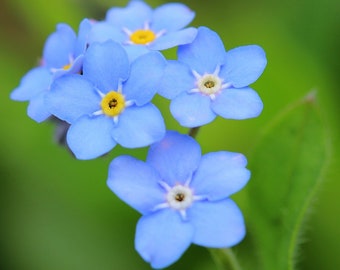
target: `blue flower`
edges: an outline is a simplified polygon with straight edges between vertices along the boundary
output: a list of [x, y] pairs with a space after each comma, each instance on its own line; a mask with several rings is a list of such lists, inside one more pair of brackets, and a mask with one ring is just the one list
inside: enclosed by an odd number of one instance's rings
[[66, 24], [58, 24], [55, 32], [48, 37], [44, 45], [43, 54], [40, 65], [32, 69], [23, 77], [19, 86], [13, 90], [10, 97], [14, 100], [21, 101], [29, 101], [27, 112], [30, 117], [37, 122], [41, 122], [47, 119], [51, 115], [44, 103], [44, 96], [49, 89], [53, 80], [65, 74], [72, 73], [77, 73], [81, 71], [83, 54], [86, 49], [87, 41], [87, 36], [91, 27], [91, 22], [85, 19], [80, 23], [78, 37], [71, 27]]
[[91, 32], [90, 40], [102, 42], [109, 39], [119, 42], [124, 46], [132, 60], [137, 56], [147, 52], [149, 49], [154, 50], [162, 50], [177, 46], [177, 45], [190, 43], [196, 37], [197, 29], [191, 27], [183, 29], [186, 26], [193, 20], [195, 13], [186, 6], [180, 3], [168, 3], [160, 6], [153, 10], [153, 9], [142, 1], [131, 1], [126, 8], [119, 8], [115, 7], [108, 10], [105, 21], [97, 22]]
[[155, 268], [163, 268], [177, 261], [191, 243], [203, 246], [215, 248], [230, 247], [240, 242], [246, 233], [242, 214], [237, 205], [228, 197], [244, 187], [250, 177], [250, 172], [245, 168], [247, 161], [242, 154], [223, 151], [209, 153], [202, 156], [199, 144], [191, 137], [171, 131], [166, 134], [163, 140], [154, 144], [150, 147], [146, 163], [129, 156], [119, 156], [110, 163], [107, 185], [120, 198], [143, 215], [138, 222], [136, 230], [135, 246], [140, 255]]
[[263, 71], [267, 62], [263, 49], [255, 45], [244, 46], [233, 49], [226, 52], [223, 44], [220, 38], [216, 33], [205, 27], [199, 27], [197, 36], [194, 41], [190, 44], [179, 46], [178, 51], [178, 61], [169, 61], [168, 67], [160, 84], [160, 89], [159, 94], [171, 100], [170, 110], [175, 119], [183, 126], [188, 127], [195, 127], [204, 125], [214, 120], [217, 115], [230, 119], [244, 119], [258, 116], [261, 112], [263, 108], [263, 104], [257, 93], [252, 89], [247, 86], [256, 81]]
[[78, 159], [89, 159], [98, 157], [110, 151], [117, 143], [128, 148], [144, 147], [162, 139], [165, 133], [164, 121], [158, 109], [150, 102], [157, 90], [157, 83], [161, 77], [167, 62], [160, 52], [151, 52], [140, 57], [130, 64], [126, 53], [122, 46], [111, 40], [101, 44], [97, 43], [92, 44], [85, 53], [83, 67], [83, 75], [73, 74], [61, 77], [55, 80], [46, 96], [46, 103], [50, 112], [58, 118], [71, 124], [67, 134], [67, 144]]

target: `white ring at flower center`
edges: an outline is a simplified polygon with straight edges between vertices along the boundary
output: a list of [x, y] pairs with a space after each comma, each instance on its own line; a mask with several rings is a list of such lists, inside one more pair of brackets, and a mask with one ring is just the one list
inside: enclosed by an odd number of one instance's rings
[[205, 74], [197, 80], [197, 86], [200, 92], [207, 95], [212, 95], [218, 92], [223, 88], [222, 81], [219, 77], [213, 74]]
[[178, 210], [184, 210], [190, 206], [191, 206], [192, 202], [193, 202], [194, 198], [192, 190], [188, 187], [180, 185], [176, 185], [168, 191], [166, 198], [168, 203], [171, 208]]

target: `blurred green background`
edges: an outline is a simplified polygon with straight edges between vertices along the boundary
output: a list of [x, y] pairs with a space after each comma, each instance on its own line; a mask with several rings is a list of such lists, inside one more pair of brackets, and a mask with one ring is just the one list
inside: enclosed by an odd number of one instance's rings
[[[118, 148], [106, 157], [90, 161], [80, 161], [73, 159], [67, 151], [53, 142], [53, 125], [49, 123], [38, 124], [26, 116], [27, 103], [9, 101], [9, 94], [19, 83], [22, 76], [38, 62], [47, 35], [54, 31], [56, 23], [65, 22], [76, 28], [83, 17], [102, 19], [109, 7], [116, 5], [125, 6], [128, 1], [104, 0], [52, 0], [48, 1], [1, 0], [0, 5], [0, 105], [1, 119], [0, 146], [0, 223], [0, 269], [12, 270], [129, 269], [150, 269], [134, 250], [134, 231], [139, 215], [116, 198], [106, 186], [107, 168], [112, 158], [122, 152], [144, 158], [146, 150], [131, 151]], [[202, 146], [203, 152], [225, 150], [249, 153], [260, 131], [286, 105], [302, 97], [312, 90], [316, 90], [319, 104], [333, 151], [330, 164], [321, 188], [315, 197], [298, 257], [300, 269], [340, 270], [340, 211], [339, 207], [340, 185], [339, 159], [340, 141], [339, 122], [340, 112], [338, 102], [340, 98], [340, 2], [336, 0], [306, 0], [294, 1], [264, 0], [256, 1], [187, 0], [181, 1], [197, 12], [192, 26], [204, 25], [218, 32], [223, 40], [227, 49], [248, 44], [257, 44], [263, 47], [267, 53], [268, 65], [263, 75], [253, 86], [263, 99], [265, 106], [262, 115], [256, 119], [237, 121], [219, 119], [203, 128], [197, 138]], [[168, 269], [196, 269], [201, 270], [216, 269], [205, 248], [191, 246], [179, 262]], [[168, 112], [168, 102], [156, 97], [156, 102], [161, 106], [169, 129], [180, 129]], [[149, 0], [149, 4], [154, 7], [167, 1]]]

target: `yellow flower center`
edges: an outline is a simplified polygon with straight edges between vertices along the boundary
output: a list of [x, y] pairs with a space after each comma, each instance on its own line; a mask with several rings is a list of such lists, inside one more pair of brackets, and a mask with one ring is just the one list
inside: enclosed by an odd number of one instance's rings
[[66, 64], [68, 65], [65, 65], [61, 68], [64, 70], [68, 70], [71, 66], [71, 64]]
[[110, 91], [103, 97], [101, 102], [101, 106], [103, 113], [109, 116], [113, 117], [119, 115], [125, 107], [125, 100], [123, 95], [115, 91]]
[[145, 45], [148, 44], [156, 39], [156, 36], [154, 32], [150, 30], [146, 29], [139, 29], [141, 30], [137, 30], [130, 35], [130, 40], [135, 44]]

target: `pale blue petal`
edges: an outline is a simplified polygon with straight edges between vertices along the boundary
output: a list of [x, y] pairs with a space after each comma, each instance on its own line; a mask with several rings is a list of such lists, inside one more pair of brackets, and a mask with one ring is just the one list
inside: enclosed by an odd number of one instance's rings
[[96, 22], [92, 27], [92, 28], [89, 34], [88, 40], [90, 44], [94, 43], [95, 42], [100, 42], [100, 43], [104, 42], [108, 40], [112, 40], [120, 43], [125, 41], [128, 40], [128, 35], [121, 30], [106, 22]]
[[67, 143], [73, 153], [75, 154], [76, 158], [84, 160], [96, 158], [105, 154], [115, 147], [116, 143], [112, 137], [111, 134], [113, 126], [114, 126], [113, 119], [105, 116], [106, 115], [94, 116], [88, 116], [86, 115], [81, 117], [74, 123], [70, 127], [67, 134]]
[[87, 114], [91, 114], [99, 110], [100, 110], [100, 103], [101, 99], [98, 93], [96, 93], [93, 86], [90, 82], [86, 80], [80, 75], [66, 75], [54, 81], [55, 82], [51, 85], [51, 89], [46, 95], [45, 101], [47, 107], [50, 112], [60, 119], [69, 122], [67, 123], [72, 123], [76, 120], [81, 116]]
[[223, 151], [218, 152], [214, 152], [206, 154], [202, 158], [199, 166], [192, 180], [191, 186], [195, 191], [196, 194], [204, 196], [210, 200], [217, 200], [229, 197], [229, 196], [242, 189], [247, 183], [250, 177], [250, 171], [245, 168], [247, 161], [244, 155], [237, 153]]
[[44, 101], [45, 93], [46, 95], [47, 91], [42, 91], [31, 99], [30, 100], [27, 110], [27, 112], [28, 116], [34, 120], [39, 123], [45, 121], [49, 116], [50, 118], [51, 114], [47, 109], [46, 105]]
[[148, 46], [150, 49], [155, 50], [163, 50], [171, 48], [180, 45], [191, 43], [195, 38], [197, 34], [197, 29], [192, 27], [178, 31], [174, 32], [166, 33], [158, 38]]
[[217, 33], [205, 27], [199, 27], [197, 35], [193, 42], [190, 44], [179, 46], [178, 51], [178, 60], [188, 64], [191, 68], [197, 72], [202, 75], [205, 73], [213, 73], [216, 69], [216, 68], [225, 63], [226, 54], [224, 46], [222, 41]]
[[169, 31], [175, 31], [183, 28], [189, 24], [193, 20], [195, 16], [195, 12], [193, 12], [190, 8], [183, 4], [179, 3], [168, 3], [160, 6], [155, 9], [153, 13], [152, 20], [152, 29], [158, 31], [164, 30]]
[[228, 51], [226, 55], [226, 64], [221, 68], [220, 76], [224, 78], [226, 82], [230, 83], [236, 88], [240, 88], [245, 87], [251, 84], [256, 81], [263, 72], [265, 68], [267, 63], [266, 56], [264, 50], [260, 47], [256, 45], [251, 45], [247, 46], [242, 46]]
[[119, 156], [112, 161], [109, 167], [109, 173], [107, 183], [109, 187], [119, 198], [142, 214], [146, 214], [154, 210], [156, 206], [165, 202], [164, 193], [164, 189], [159, 185], [160, 177], [156, 171], [149, 165], [141, 161], [129, 156]]
[[191, 244], [194, 231], [192, 225], [188, 222], [183, 222], [178, 212], [171, 209], [165, 209], [142, 217], [137, 224], [135, 240], [135, 248], [144, 260], [150, 263], [153, 268], [165, 268], [178, 260]]
[[66, 24], [58, 24], [56, 32], [52, 33], [48, 38], [45, 44], [43, 52], [43, 58], [44, 62], [48, 67], [53, 68], [61, 68], [69, 63], [71, 57], [74, 57], [74, 52], [76, 39], [76, 35], [72, 28]]
[[27, 73], [24, 76], [21, 80], [20, 85], [10, 93], [10, 98], [17, 101], [25, 101], [29, 100], [36, 95], [43, 91], [48, 89], [52, 79], [52, 75], [46, 67], [37, 67], [32, 69]]
[[201, 156], [201, 150], [199, 144], [194, 139], [187, 135], [183, 135], [173, 131], [169, 131], [161, 142], [156, 143], [150, 147], [147, 158], [147, 162], [155, 168], [160, 174], [163, 180], [171, 186], [173, 186], [178, 183], [184, 184], [188, 180], [190, 179], [193, 173], [197, 168], [199, 164]]
[[128, 56], [130, 63], [137, 59], [138, 57], [143, 55], [151, 51], [147, 46], [139, 45], [132, 45], [128, 44], [123, 46]]
[[123, 89], [123, 93], [127, 101], [128, 100], [132, 100], [139, 106], [143, 105], [151, 101], [157, 91], [158, 87], [158, 83], [164, 71], [166, 65], [166, 61], [162, 54], [158, 52], [152, 52], [145, 54], [138, 58], [131, 64], [130, 75], [128, 79], [124, 84]]
[[187, 65], [178, 61], [173, 60], [169, 60], [158, 86], [158, 94], [168, 99], [172, 99], [181, 93], [186, 92], [194, 88], [195, 88], [195, 79], [191, 71]]
[[70, 69], [66, 69], [60, 68], [62, 69], [57, 69], [53, 74], [53, 80], [54, 80], [64, 75], [69, 74], [80, 74], [82, 70], [84, 55], [79, 55], [74, 61], [69, 68]]
[[207, 124], [211, 122], [215, 119], [216, 115], [211, 109], [211, 101], [209, 96], [203, 95], [199, 93], [193, 93], [189, 94], [185, 92], [183, 92], [172, 100], [170, 106], [170, 110], [173, 116], [182, 126], [187, 127], [198, 127]]
[[193, 204], [191, 208], [187, 210], [188, 218], [193, 225], [195, 232], [193, 242], [198, 245], [213, 248], [225, 248], [233, 246], [239, 243], [245, 237], [245, 229], [244, 220], [241, 212], [237, 205], [229, 199], [213, 202], [204, 201], [200, 202], [198, 201]]
[[215, 113], [225, 118], [229, 119], [233, 119], [240, 120], [259, 116], [263, 108], [263, 104], [259, 96], [253, 89], [247, 87], [245, 88], [236, 89], [232, 88], [223, 90], [216, 98], [212, 103], [212, 108]]
[[118, 121], [118, 125], [115, 126], [112, 132], [112, 135], [117, 142], [124, 147], [129, 148], [145, 147], [153, 143], [162, 139], [165, 133], [165, 126], [163, 118], [160, 112], [157, 107], [150, 103], [140, 107], [136, 106], [132, 106], [125, 109], [119, 116]]
[[83, 66], [83, 75], [88, 79], [94, 83], [94, 84], [101, 92], [106, 93], [110, 91], [118, 91], [118, 82], [121, 80], [126, 80], [129, 74], [129, 61], [126, 53], [122, 46], [115, 42], [111, 41], [107, 41], [101, 44], [97, 43], [92, 44], [88, 49], [85, 55]]
[[116, 27], [121, 29], [126, 28], [130, 30], [135, 30], [139, 29], [144, 28], [144, 23], [150, 21], [152, 14], [152, 9], [146, 4], [142, 1], [131, 1], [126, 7], [122, 8], [118, 8], [116, 7], [109, 9], [106, 15], [106, 21], [112, 24]]
[[84, 55], [82, 54], [76, 57], [68, 70], [68, 71], [70, 74], [74, 73], [73, 74], [77, 73], [80, 74], [82, 73], [82, 69], [83, 65]]
[[84, 54], [85, 51], [89, 43], [89, 36], [92, 27], [95, 23], [90, 21], [89, 19], [83, 19], [80, 24], [79, 27], [78, 34], [75, 46], [75, 52], [74, 56], [76, 57], [80, 55], [80, 54]]

